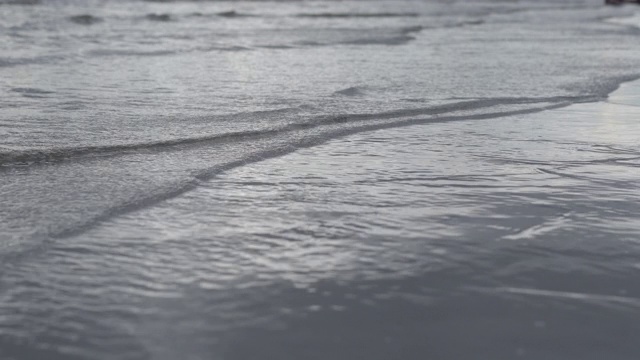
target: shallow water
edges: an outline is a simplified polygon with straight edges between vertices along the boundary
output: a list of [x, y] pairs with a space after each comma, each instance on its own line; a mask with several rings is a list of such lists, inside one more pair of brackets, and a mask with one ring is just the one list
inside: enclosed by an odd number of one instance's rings
[[639, 76], [638, 30], [633, 25], [633, 7], [605, 8], [597, 1], [516, 3], [508, 2], [187, 2], [165, 3], [105, 1], [92, 3], [65, 1], [34, 5], [1, 5], [0, 106], [0, 202], [0, 355], [9, 359], [351, 359], [355, 358], [462, 359], [636, 359], [640, 315], [638, 189], [640, 84], [620, 82]]
[[632, 359], [638, 352], [640, 293], [636, 279], [640, 270], [638, 162], [638, 125], [639, 85], [626, 85], [606, 102], [580, 105], [535, 114], [470, 121], [431, 123], [360, 133], [280, 157], [242, 166], [202, 183], [192, 191], [112, 219], [79, 234], [59, 239], [26, 259], [10, 262], [2, 276], [2, 349], [17, 358], [149, 358], [160, 359], [339, 358], [429, 358]]

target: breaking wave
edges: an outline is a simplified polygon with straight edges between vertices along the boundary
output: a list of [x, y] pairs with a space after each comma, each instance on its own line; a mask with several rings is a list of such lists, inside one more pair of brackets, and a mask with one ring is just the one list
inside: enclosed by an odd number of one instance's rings
[[[305, 120], [280, 127], [246, 131], [241, 131], [187, 138], [181, 138], [154, 142], [66, 148], [61, 148], [0, 152], [0, 166], [23, 165], [57, 162], [78, 158], [97, 156], [115, 156], [135, 151], [146, 150], [165, 151], [180, 150], [190, 146], [197, 146], [217, 143], [231, 140], [236, 141], [271, 135], [283, 134], [294, 130], [317, 128], [328, 125], [373, 121], [386, 121], [412, 117], [441, 115], [456, 112], [480, 110], [502, 105], [515, 105], [542, 104], [546, 106], [518, 109], [516, 113], [541, 111], [547, 109], [547, 105], [554, 107], [566, 106], [577, 102], [586, 102], [600, 100], [594, 96], [571, 97], [561, 97], [544, 98], [502, 98], [462, 101], [444, 105], [407, 109], [378, 113], [347, 114], [334, 116], [321, 116], [309, 118]], [[357, 92], [359, 88], [349, 88], [344, 90], [347, 94]], [[486, 115], [476, 114], [480, 118]]]

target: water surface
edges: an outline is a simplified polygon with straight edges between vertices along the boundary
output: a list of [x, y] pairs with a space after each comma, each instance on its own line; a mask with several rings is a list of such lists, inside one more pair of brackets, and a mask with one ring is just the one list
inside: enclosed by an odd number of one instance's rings
[[0, 262], [0, 356], [9, 359], [355, 359], [635, 359], [639, 352], [638, 240], [639, 90], [637, 83], [619, 84], [638, 77], [640, 61], [634, 7], [603, 7], [600, 1], [532, 2], [329, 1], [295, 2], [108, 2], [51, 1], [33, 5], [0, 5]]

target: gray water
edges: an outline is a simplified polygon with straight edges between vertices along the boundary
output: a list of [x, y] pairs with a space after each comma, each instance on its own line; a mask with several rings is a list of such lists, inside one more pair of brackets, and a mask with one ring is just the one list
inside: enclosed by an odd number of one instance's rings
[[639, 82], [627, 82], [640, 76], [640, 19], [636, 7], [603, 7], [600, 1], [526, 2], [484, 1], [439, 2], [435, 1], [177, 2], [43, 0], [38, 4], [0, 5], [0, 359], [636, 359], [640, 354], [640, 214]]

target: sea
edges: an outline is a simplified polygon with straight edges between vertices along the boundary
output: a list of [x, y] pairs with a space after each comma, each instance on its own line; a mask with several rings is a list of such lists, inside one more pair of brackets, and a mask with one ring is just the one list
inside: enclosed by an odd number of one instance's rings
[[0, 360], [637, 360], [640, 356], [640, 80], [640, 5], [606, 6], [602, 0], [330, 0], [286, 1], [0, 0]]

